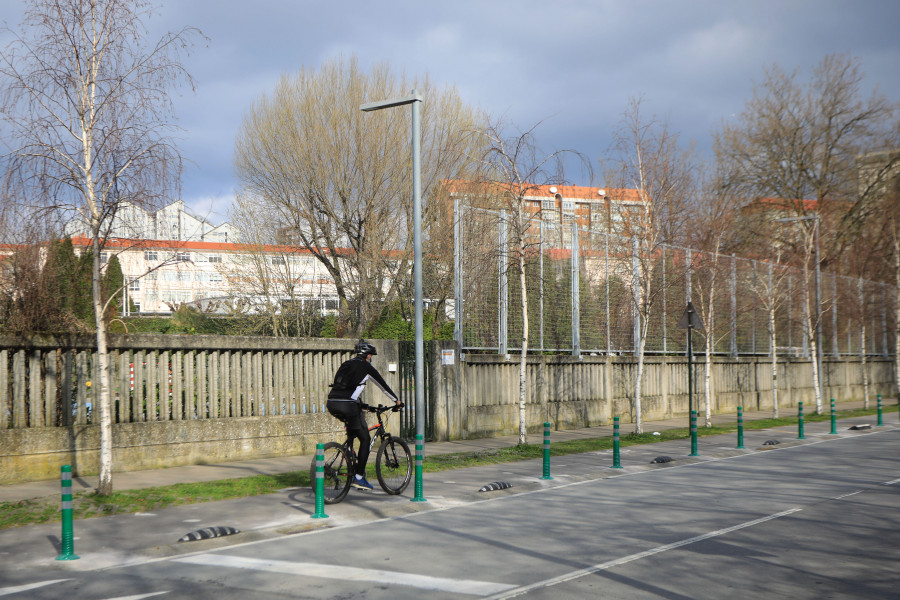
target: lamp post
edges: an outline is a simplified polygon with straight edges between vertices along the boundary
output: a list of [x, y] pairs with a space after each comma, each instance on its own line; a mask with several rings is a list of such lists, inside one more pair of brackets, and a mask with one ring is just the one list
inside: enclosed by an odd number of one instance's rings
[[817, 401], [817, 413], [821, 413], [822, 368], [821, 361], [822, 351], [821, 328], [821, 283], [820, 260], [819, 227], [820, 219], [819, 215], [809, 215], [800, 217], [788, 217], [775, 219], [776, 222], [783, 223], [806, 221], [813, 221], [814, 248], [815, 260], [815, 329], [816, 351], [815, 359], [819, 385], [819, 398]]
[[[360, 111], [367, 112], [400, 106], [411, 105], [412, 119], [413, 196], [414, 263], [415, 355], [415, 421], [417, 446], [424, 443], [424, 383], [423, 298], [422, 269], [422, 226], [421, 189], [421, 118], [420, 114], [423, 97], [413, 89], [411, 95], [402, 97], [361, 104]], [[415, 501], [424, 501], [422, 494], [422, 467], [418, 463], [415, 472]], [[416, 463], [420, 462], [421, 456], [417, 449]]]

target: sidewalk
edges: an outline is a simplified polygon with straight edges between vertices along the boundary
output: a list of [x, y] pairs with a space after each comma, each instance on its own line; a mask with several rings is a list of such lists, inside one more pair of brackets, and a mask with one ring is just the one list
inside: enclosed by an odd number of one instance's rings
[[[215, 464], [182, 466], [148, 470], [114, 473], [114, 485], [117, 490], [140, 489], [181, 483], [211, 481], [264, 474], [274, 474], [307, 469], [313, 455], [295, 455]], [[515, 446], [519, 438], [514, 435], [492, 438], [426, 443], [425, 450], [426, 456], [450, 453], [474, 451]], [[60, 490], [59, 478], [54, 479], [0, 486], [0, 501], [16, 501], [58, 494]], [[551, 430], [551, 441], [557, 441], [612, 436], [613, 426], [609, 425], [570, 430]], [[685, 417], [643, 422], [645, 432], [660, 431], [675, 428], [686, 428], [690, 425]], [[96, 489], [98, 483], [97, 476], [73, 477], [73, 492]], [[712, 415], [711, 422], [716, 425], [736, 425], [736, 414]], [[743, 415], [746, 421], [772, 417], [770, 411], [755, 411]], [[862, 401], [836, 404], [839, 411], [863, 407]], [[542, 444], [543, 433], [529, 434], [529, 444]], [[624, 422], [619, 428], [622, 435], [632, 432], [633, 425]], [[782, 409], [781, 416], [797, 416], [794, 409]], [[698, 426], [702, 426], [703, 415], [698, 415]]]
[[[622, 469], [612, 469], [612, 451], [601, 451], [552, 458], [551, 480], [543, 480], [541, 459], [426, 473], [423, 479], [424, 502], [410, 502], [414, 495], [413, 483], [401, 496], [388, 496], [377, 487], [372, 493], [353, 490], [341, 504], [324, 507], [328, 518], [311, 518], [315, 511], [315, 499], [311, 488], [289, 488], [267, 495], [166, 508], [147, 513], [124, 514], [75, 521], [74, 552], [82, 558], [72, 561], [55, 561], [60, 551], [61, 524], [55, 523], [0, 530], [0, 579], [18, 569], [38, 566], [52, 571], [91, 570], [311, 531], [322, 528], [349, 526], [418, 512], [444, 509], [497, 496], [568, 485], [573, 483], [678, 466], [847, 437], [900, 431], [896, 412], [885, 413], [884, 427], [877, 427], [874, 415], [839, 420], [838, 435], [831, 435], [829, 421], [805, 424], [806, 440], [797, 440], [797, 426], [760, 430], [745, 430], [744, 449], [736, 449], [736, 437], [734, 433], [699, 438], [699, 456], [691, 457], [689, 441], [681, 440], [622, 448]], [[195, 466], [116, 474], [116, 486], [121, 489], [275, 472], [308, 467], [311, 457], [291, 457], [215, 465]], [[427, 454], [468, 451], [516, 445], [516, 435], [499, 438], [425, 444]], [[195, 530], [216, 526], [232, 527], [241, 531], [235, 535], [193, 542], [177, 542], [182, 536]], [[59, 495], [59, 481], [6, 486], [3, 490], [6, 497], [46, 492]], [[612, 426], [551, 432], [552, 441], [612, 435]], [[686, 426], [683, 419], [646, 422], [645, 432]], [[511, 483], [511, 489], [482, 493], [479, 488], [495, 481]], [[666, 454], [675, 460], [671, 464], [650, 464], [653, 459]], [[716, 424], [734, 424], [733, 414], [713, 419]], [[871, 430], [851, 431], [850, 424], [871, 423]], [[531, 443], [542, 443], [542, 434], [529, 436]], [[79, 485], [90, 488], [95, 482], [85, 477]], [[764, 446], [765, 440], [780, 440], [779, 446]], [[769, 417], [764, 413], [745, 417], [749, 419]], [[850, 409], [852, 402], [840, 406]]]

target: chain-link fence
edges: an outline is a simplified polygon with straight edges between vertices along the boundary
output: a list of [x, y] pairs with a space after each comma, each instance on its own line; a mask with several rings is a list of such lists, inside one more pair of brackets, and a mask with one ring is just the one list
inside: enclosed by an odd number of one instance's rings
[[[895, 293], [887, 284], [788, 267], [774, 263], [659, 244], [650, 249], [637, 238], [580, 229], [575, 222], [532, 221], [524, 235], [525, 290], [527, 311], [523, 310], [522, 283], [518, 266], [514, 215], [505, 211], [494, 211], [457, 205], [455, 223], [455, 269], [456, 337], [463, 349], [504, 352], [520, 352], [527, 313], [530, 352], [632, 354], [638, 346], [642, 324], [646, 325], [645, 353], [686, 353], [686, 333], [677, 327], [689, 300], [701, 314], [715, 354], [770, 354], [773, 338], [777, 353], [783, 356], [810, 356], [810, 330], [825, 356], [870, 354], [887, 356], [894, 345]], [[695, 351], [704, 347], [703, 335], [694, 335]]]

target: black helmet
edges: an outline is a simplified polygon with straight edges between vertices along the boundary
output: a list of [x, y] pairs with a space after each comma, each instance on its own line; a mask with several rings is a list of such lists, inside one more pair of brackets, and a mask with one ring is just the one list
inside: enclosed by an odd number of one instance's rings
[[377, 355], [377, 351], [375, 347], [371, 344], [362, 340], [361, 340], [355, 345], [355, 350], [356, 354], [362, 356], [373, 355]]

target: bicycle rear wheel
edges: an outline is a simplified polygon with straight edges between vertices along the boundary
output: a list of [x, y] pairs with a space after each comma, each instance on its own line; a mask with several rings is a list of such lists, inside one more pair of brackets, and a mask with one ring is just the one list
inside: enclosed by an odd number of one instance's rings
[[387, 437], [379, 448], [376, 459], [376, 473], [379, 483], [386, 493], [393, 495], [402, 493], [410, 482], [412, 471], [412, 464], [410, 451], [408, 445], [400, 438]]
[[[329, 442], [324, 445], [324, 467], [323, 472], [324, 478], [323, 487], [325, 504], [333, 504], [338, 503], [344, 499], [350, 490], [350, 478], [353, 472], [344, 446], [336, 442]], [[310, 469], [311, 485], [315, 493], [316, 459], [314, 455]]]

